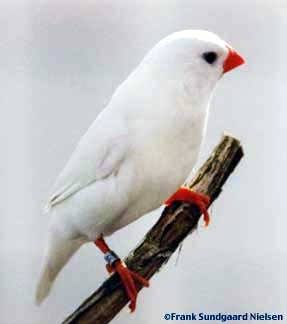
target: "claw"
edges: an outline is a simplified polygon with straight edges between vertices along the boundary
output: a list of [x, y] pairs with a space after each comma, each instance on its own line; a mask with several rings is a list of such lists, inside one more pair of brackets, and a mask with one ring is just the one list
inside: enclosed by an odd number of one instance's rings
[[149, 281], [143, 277], [141, 276], [137, 273], [130, 270], [129, 270], [133, 278], [137, 281], [141, 283], [144, 287], [148, 288], [149, 286]]
[[172, 202], [177, 201], [182, 201], [189, 202], [189, 203], [197, 205], [203, 215], [203, 219], [205, 224], [204, 226], [206, 227], [209, 225], [210, 221], [210, 217], [207, 209], [210, 203], [210, 197], [201, 193], [196, 192], [184, 187], [180, 187], [165, 203], [166, 205], [170, 205]]

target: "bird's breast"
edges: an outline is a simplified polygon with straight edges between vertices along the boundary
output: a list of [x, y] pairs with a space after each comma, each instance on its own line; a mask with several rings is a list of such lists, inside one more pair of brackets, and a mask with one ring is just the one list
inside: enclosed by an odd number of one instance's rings
[[149, 192], [155, 201], [160, 199], [161, 203], [165, 199], [183, 183], [192, 170], [197, 159], [202, 140], [203, 134], [202, 130], [194, 128], [192, 131], [181, 133], [177, 130], [166, 132], [156, 132], [145, 137], [144, 145], [137, 145], [133, 156], [135, 168], [135, 173], [136, 181], [143, 184], [143, 193]]

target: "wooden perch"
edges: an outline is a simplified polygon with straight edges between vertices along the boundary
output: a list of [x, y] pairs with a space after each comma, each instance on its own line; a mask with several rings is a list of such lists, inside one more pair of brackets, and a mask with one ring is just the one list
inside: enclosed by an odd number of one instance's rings
[[[145, 278], [150, 279], [169, 259], [186, 236], [192, 232], [197, 226], [200, 216], [200, 211], [196, 206], [181, 202], [173, 202], [170, 206], [165, 208], [160, 218], [147, 234], [142, 242], [129, 255], [125, 261], [128, 267], [132, 270], [137, 272]], [[239, 162], [243, 155], [243, 151], [239, 141], [230, 136], [224, 135], [222, 139], [209, 158], [198, 171], [192, 180], [185, 185], [195, 191], [203, 193], [210, 196], [212, 203], [222, 191], [222, 186]], [[126, 294], [117, 274], [114, 274], [108, 279], [72, 314], [62, 324], [105, 324], [110, 322], [128, 302]], [[136, 285], [139, 290], [142, 288], [139, 284]]]

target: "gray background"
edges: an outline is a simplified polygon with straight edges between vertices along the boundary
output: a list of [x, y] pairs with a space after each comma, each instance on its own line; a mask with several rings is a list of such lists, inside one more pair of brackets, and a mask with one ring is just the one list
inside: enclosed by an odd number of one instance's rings
[[[67, 266], [58, 279], [50, 297], [40, 309], [33, 305], [33, 295], [39, 270], [48, 222], [41, 212], [53, 181], [64, 165], [79, 138], [105, 104], [118, 84], [123, 81], [144, 55], [159, 39], [174, 31], [191, 28], [213, 30], [236, 48], [248, 60], [245, 66], [225, 76], [217, 87], [212, 106], [206, 140], [200, 159], [201, 163], [219, 139], [223, 131], [228, 131], [240, 139], [244, 145], [246, 157], [228, 183], [223, 194], [212, 209], [212, 223], [207, 230], [201, 228], [186, 240], [177, 267], [174, 258], [151, 282], [151, 288], [143, 291], [139, 296], [137, 314], [130, 316], [125, 309], [113, 323], [164, 323], [163, 316], [165, 312], [286, 312], [287, 298], [286, 226], [287, 222], [285, 203], [286, 162], [286, 90], [287, 78], [285, 61], [287, 56], [286, 38], [287, 16], [287, 1], [247, 0], [236, 1], [224, 0], [143, 1], [49, 0], [5, 1], [0, 2], [0, 46], [1, 172], [0, 192], [1, 196], [0, 243], [0, 324], [39, 324], [58, 323], [98, 286], [106, 276], [102, 255], [92, 245], [84, 247]], [[125, 255], [138, 241], [159, 215], [155, 213], [147, 216], [113, 236], [109, 241], [121, 255]]]

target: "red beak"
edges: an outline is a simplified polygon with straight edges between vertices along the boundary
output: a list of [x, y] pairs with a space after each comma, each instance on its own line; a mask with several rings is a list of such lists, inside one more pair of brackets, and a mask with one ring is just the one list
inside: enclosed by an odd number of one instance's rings
[[229, 53], [223, 65], [223, 69], [224, 73], [225, 73], [245, 63], [245, 61], [235, 50], [228, 46], [227, 45]]

